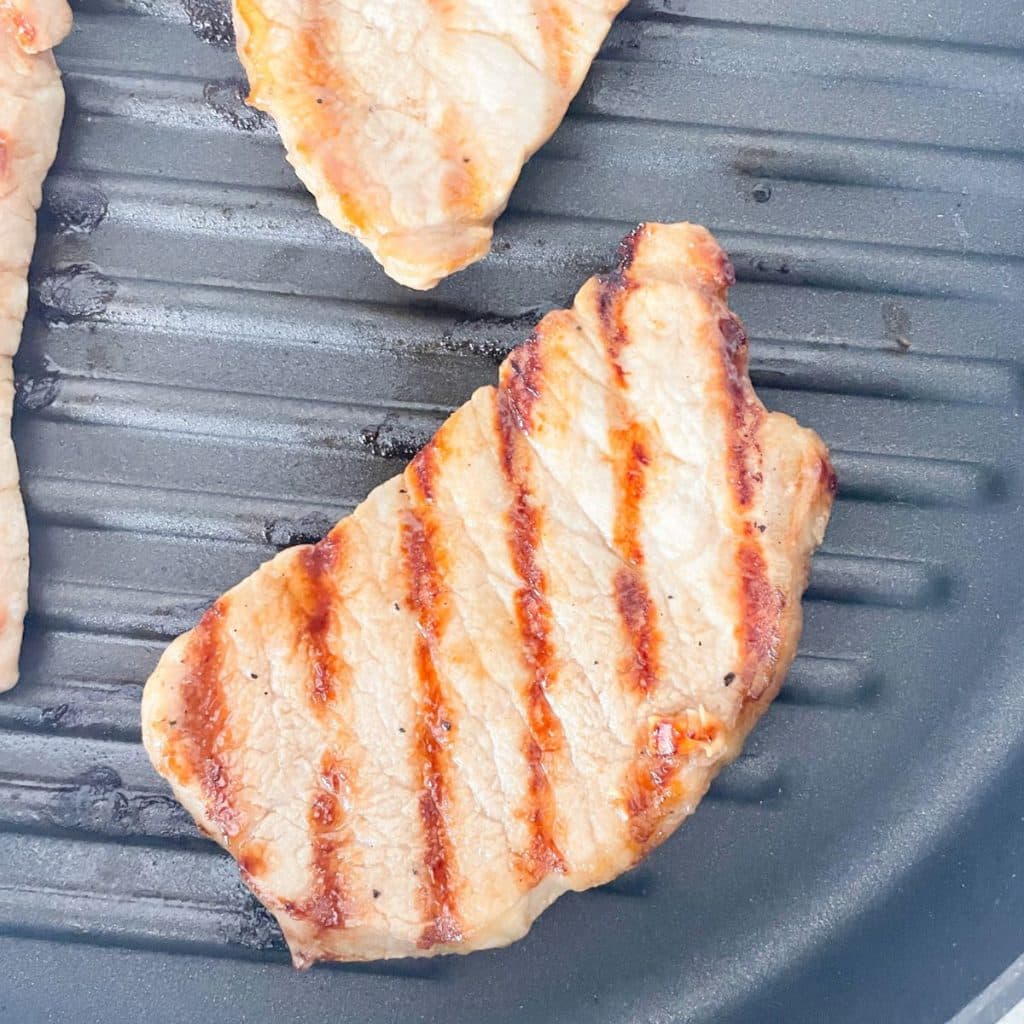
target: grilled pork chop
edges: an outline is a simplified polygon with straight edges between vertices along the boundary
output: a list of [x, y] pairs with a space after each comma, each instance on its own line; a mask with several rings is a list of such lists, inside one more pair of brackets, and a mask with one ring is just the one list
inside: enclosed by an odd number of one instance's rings
[[0, 692], [16, 684], [23, 622], [27, 604], [28, 568], [28, 534], [20, 491], [18, 467], [10, 430], [14, 394], [12, 360], [18, 348], [27, 301], [27, 274], [35, 239], [35, 214], [41, 200], [41, 185], [55, 156], [65, 99], [57, 67], [50, 50], [69, 32], [72, 14], [64, 0], [0, 0]]
[[733, 268], [705, 229], [683, 224], [641, 226], [623, 244], [617, 270], [586, 282], [571, 309], [551, 313], [501, 367], [499, 388], [482, 388], [445, 423], [402, 474], [380, 487], [318, 545], [289, 548], [214, 603], [195, 629], [173, 642], [147, 684], [143, 701], [144, 738], [151, 759], [201, 826], [236, 856], [247, 884], [277, 917], [298, 966], [320, 959], [363, 959], [465, 952], [515, 941], [560, 893], [603, 884], [634, 864], [690, 814], [776, 693], [795, 652], [810, 557], [826, 526], [836, 481], [822, 440], [784, 415], [766, 412], [749, 385], [745, 331], [725, 305]]
[[359, 238], [393, 279], [412, 288], [429, 289], [444, 277], [483, 257], [489, 250], [493, 222], [503, 211], [524, 163], [556, 129], [624, 0], [361, 0], [233, 0], [238, 51], [251, 85], [250, 103], [272, 114], [298, 176], [315, 196], [321, 213], [339, 228]]

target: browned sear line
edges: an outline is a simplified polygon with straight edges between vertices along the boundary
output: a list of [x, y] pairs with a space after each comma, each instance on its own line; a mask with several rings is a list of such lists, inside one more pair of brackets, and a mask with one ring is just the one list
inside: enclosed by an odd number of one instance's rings
[[620, 674], [636, 689], [646, 694], [657, 685], [660, 671], [660, 634], [657, 623], [657, 611], [652, 601], [645, 581], [639, 572], [623, 566], [616, 573], [614, 580], [616, 603], [623, 626], [629, 640], [630, 652], [620, 663]]
[[760, 451], [757, 436], [764, 414], [757, 402], [752, 399], [747, 387], [748, 340], [742, 324], [737, 317], [730, 315], [719, 319], [719, 326], [724, 342], [722, 361], [726, 393], [730, 402], [729, 449], [733, 490], [740, 507], [745, 510], [751, 505], [755, 491], [763, 479], [759, 468], [750, 466], [752, 456], [759, 462]]
[[[758, 435], [765, 413], [747, 386], [748, 340], [742, 324], [732, 313], [720, 319], [718, 325], [722, 338], [721, 357], [726, 393], [730, 402], [729, 433], [730, 481], [740, 517], [747, 516], [763, 479], [761, 468], [762, 454]], [[740, 582], [740, 613], [737, 628], [741, 647], [742, 683], [749, 699], [757, 700], [763, 692], [763, 685], [756, 677], [757, 666], [770, 666], [778, 655], [779, 625], [784, 604], [782, 594], [770, 582], [760, 534], [748, 517], [742, 524], [743, 532], [736, 554], [736, 565]]]
[[609, 396], [609, 443], [613, 465], [616, 502], [612, 540], [614, 548], [624, 563], [616, 572], [613, 582], [617, 607], [629, 650], [620, 663], [620, 673], [630, 686], [645, 694], [657, 685], [660, 672], [660, 633], [657, 613], [643, 569], [644, 555], [641, 539], [642, 504], [647, 488], [647, 476], [653, 455], [653, 441], [648, 429], [631, 414], [625, 394], [627, 375], [622, 363], [622, 355], [629, 342], [629, 335], [622, 321], [623, 307], [631, 285], [627, 275], [640, 234], [633, 232], [620, 248], [618, 269], [602, 281], [598, 301], [602, 329], [613, 378]]
[[512, 564], [521, 584], [514, 593], [516, 621], [528, 677], [526, 696], [527, 727], [522, 746], [529, 776], [526, 816], [530, 830], [530, 847], [519, 857], [523, 871], [533, 885], [552, 871], [566, 871], [566, 864], [555, 838], [557, 811], [548, 772], [550, 759], [565, 747], [563, 728], [548, 700], [547, 691], [557, 678], [552, 639], [552, 613], [547, 594], [547, 580], [536, 556], [541, 536], [541, 510], [529, 487], [526, 436], [541, 379], [541, 365], [538, 340], [533, 338], [513, 359], [512, 371], [497, 393], [496, 424], [502, 468], [512, 496], [508, 514], [508, 541]]
[[426, 924], [417, 942], [421, 949], [461, 941], [462, 933], [456, 909], [454, 851], [445, 818], [449, 805], [449, 778], [452, 768], [447, 742], [455, 719], [446, 706], [443, 685], [437, 670], [437, 652], [449, 612], [442, 599], [442, 585], [435, 544], [436, 529], [429, 510], [436, 464], [433, 448], [429, 445], [413, 463], [412, 474], [417, 484], [409, 489], [413, 508], [405, 514], [401, 526], [401, 543], [409, 586], [408, 603], [418, 619], [414, 655], [420, 691], [414, 745], [417, 760], [416, 771], [423, 784], [418, 801], [424, 836], [423, 864], [425, 869], [420, 894]]
[[543, 370], [539, 338], [535, 332], [526, 342], [511, 353], [508, 360], [509, 372], [507, 379], [502, 381], [499, 391], [499, 398], [504, 393], [508, 406], [507, 413], [511, 415], [513, 424], [521, 431], [529, 432], [533, 425], [533, 415], [534, 405], [539, 397]]
[[573, 64], [573, 50], [575, 30], [572, 14], [560, 0], [534, 0], [533, 8], [537, 21], [538, 31], [541, 37], [551, 74], [562, 89], [567, 88], [572, 78]]
[[204, 796], [208, 817], [216, 825], [229, 848], [240, 835], [243, 827], [242, 816], [236, 802], [236, 783], [229, 775], [225, 755], [233, 748], [228, 729], [228, 711], [222, 679], [223, 666], [222, 627], [227, 608], [226, 599], [222, 598], [206, 611], [192, 633], [185, 655], [186, 669], [180, 691], [180, 709], [177, 729], [180, 741], [171, 752], [169, 769], [182, 780], [197, 777]]
[[345, 761], [329, 751], [322, 754], [308, 813], [308, 823], [312, 840], [310, 893], [303, 901], [286, 901], [285, 908], [291, 916], [310, 921], [321, 931], [345, 927], [353, 913], [344, 880], [345, 814], [351, 803], [351, 782]]
[[[752, 528], [747, 523], [747, 536], [741, 541], [737, 554], [737, 565], [740, 576], [742, 605], [739, 626], [744, 661], [753, 665], [770, 666], [776, 659], [780, 642], [779, 625], [784, 605], [783, 594], [769, 581], [767, 567], [760, 542], [755, 538]], [[748, 698], [755, 700], [761, 696], [763, 688], [754, 678], [744, 678]]]
[[335, 530], [319, 543], [301, 550], [298, 560], [305, 577], [307, 616], [305, 631], [308, 646], [311, 675], [310, 700], [315, 710], [321, 711], [335, 700], [337, 687], [342, 667], [329, 642], [329, 637], [335, 593], [332, 572], [341, 554], [341, 531]]
[[[292, 916], [309, 921], [321, 931], [346, 927], [354, 911], [345, 881], [346, 814], [352, 803], [352, 769], [340, 752], [328, 748], [322, 753], [307, 814], [311, 841], [310, 886], [308, 895], [303, 900], [287, 902], [286, 908]], [[349, 678], [349, 669], [340, 653], [332, 646], [330, 632], [338, 596], [333, 574], [344, 554], [345, 538], [343, 527], [338, 526], [319, 543], [299, 550], [296, 558], [300, 569], [295, 596], [306, 617], [303, 638], [306, 644], [310, 679], [308, 697], [313, 710], [322, 716], [343, 697]], [[335, 737], [337, 747], [345, 749], [350, 739], [338, 718], [341, 735]]]
[[678, 777], [689, 758], [707, 749], [722, 733], [722, 724], [716, 720], [689, 711], [675, 716], [658, 718], [647, 724], [637, 741], [638, 753], [632, 764], [627, 781], [626, 807], [629, 815], [631, 840], [642, 850], [646, 850], [654, 839], [666, 811], [684, 795]]

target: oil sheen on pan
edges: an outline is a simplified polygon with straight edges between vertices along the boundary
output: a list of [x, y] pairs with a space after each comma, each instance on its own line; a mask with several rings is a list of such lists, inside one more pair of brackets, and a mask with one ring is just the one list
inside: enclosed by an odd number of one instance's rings
[[836, 485], [827, 450], [816, 434], [761, 405], [748, 380], [746, 335], [725, 302], [733, 268], [706, 229], [685, 224], [640, 226], [623, 242], [614, 271], [585, 283], [571, 309], [551, 312], [501, 366], [499, 386], [481, 389], [447, 421], [401, 474], [378, 488], [318, 544], [287, 549], [217, 601], [195, 629], [173, 642], [147, 684], [143, 704], [144, 740], [154, 763], [201, 826], [236, 856], [246, 882], [278, 919], [296, 963], [464, 952], [511, 943], [562, 893], [605, 883], [632, 866], [688, 816], [776, 694], [795, 653], [811, 553], [822, 539]]

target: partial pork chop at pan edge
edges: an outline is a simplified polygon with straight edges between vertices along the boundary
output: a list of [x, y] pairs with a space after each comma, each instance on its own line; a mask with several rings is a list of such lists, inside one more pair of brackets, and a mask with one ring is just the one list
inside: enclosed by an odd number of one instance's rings
[[390, 277], [407, 286], [425, 290], [489, 253], [494, 221], [502, 213], [525, 162], [556, 131], [624, 0], [360, 0], [233, 0], [238, 53], [251, 85], [249, 102], [273, 116], [295, 172], [315, 197], [322, 216], [363, 242]]
[[29, 583], [29, 548], [27, 523], [19, 483], [19, 467], [10, 430], [15, 391], [12, 361], [19, 347], [28, 300], [28, 272], [36, 237], [36, 213], [42, 198], [42, 185], [56, 153], [64, 109], [64, 93], [60, 73], [51, 50], [61, 42], [71, 29], [71, 11], [65, 0], [0, 0], [0, 693], [16, 685]]
[[725, 305], [733, 268], [705, 228], [651, 223], [624, 240], [615, 272], [586, 282], [571, 309], [552, 312], [501, 367], [499, 388], [482, 388], [446, 422], [403, 473], [378, 488], [319, 544], [287, 549], [213, 604], [196, 628], [173, 642], [147, 684], [143, 701], [143, 737], [151, 759], [198, 822], [238, 859], [246, 882], [277, 917], [298, 966], [322, 959], [364, 959], [464, 952], [511, 943], [561, 893], [603, 884], [636, 863], [695, 809], [715, 774], [737, 754], [748, 731], [774, 698], [796, 651], [811, 553], [823, 537], [836, 481], [822, 440], [784, 415], [766, 412], [749, 383], [745, 331]]

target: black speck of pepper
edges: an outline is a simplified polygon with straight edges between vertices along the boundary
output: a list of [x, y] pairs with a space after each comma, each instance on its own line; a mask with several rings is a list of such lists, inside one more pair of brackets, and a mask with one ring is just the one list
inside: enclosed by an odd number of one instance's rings
[[396, 611], [400, 611], [400, 606], [398, 602], [396, 602], [398, 601], [394, 602], [394, 610]]
[[257, 680], [259, 678], [257, 673], [251, 672], [249, 674], [251, 679], [253, 680]]
[[766, 530], [767, 528], [765, 524], [758, 524], [757, 527], [758, 531], [763, 534]]
[[724, 677], [724, 684], [727, 686], [731, 685], [734, 681], [737, 675], [733, 672], [728, 672]]
[[398, 732], [399, 730], [399, 733], [403, 734], [407, 731], [403, 728], [405, 727], [399, 727]]
[[372, 895], [374, 899], [378, 899], [381, 895], [381, 891], [377, 889], [372, 889]]

